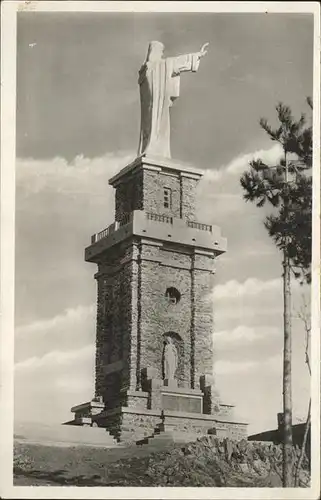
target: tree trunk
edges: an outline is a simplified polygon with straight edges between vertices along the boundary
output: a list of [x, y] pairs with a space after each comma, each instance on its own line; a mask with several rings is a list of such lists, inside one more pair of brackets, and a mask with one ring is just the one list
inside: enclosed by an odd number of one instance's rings
[[284, 312], [284, 347], [283, 370], [283, 417], [284, 421], [283, 450], [283, 487], [292, 487], [292, 394], [291, 371], [291, 299], [290, 276], [290, 271], [289, 258], [287, 254], [287, 248], [285, 247], [284, 252], [283, 269], [284, 267], [283, 278]]
[[300, 454], [296, 469], [295, 477], [294, 486], [299, 486], [300, 480], [300, 472], [305, 454], [306, 454], [306, 447], [308, 435], [310, 427], [311, 419], [311, 397], [309, 401], [308, 413], [306, 421], [304, 435]]

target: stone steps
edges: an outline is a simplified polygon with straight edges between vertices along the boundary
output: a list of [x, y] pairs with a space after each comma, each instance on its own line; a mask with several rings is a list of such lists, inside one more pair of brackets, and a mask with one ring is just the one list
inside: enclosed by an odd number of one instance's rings
[[51, 425], [39, 424], [16, 424], [14, 430], [14, 439], [19, 442], [24, 442], [54, 446], [84, 446], [109, 447], [118, 447], [120, 446], [114, 438], [106, 429], [97, 427], [88, 427], [73, 425], [63, 425], [55, 424]]
[[199, 436], [200, 438], [200, 435], [195, 433], [191, 433], [180, 431], [165, 431], [155, 435], [154, 434], [153, 439], [154, 440], [160, 441], [169, 440], [175, 443], [185, 443], [193, 441], [196, 441]]
[[186, 443], [196, 441], [200, 436], [200, 434], [190, 432], [174, 430], [162, 430], [162, 428], [156, 427], [154, 433], [150, 436], [142, 439], [136, 442], [136, 445], [141, 446], [146, 446], [151, 447], [160, 448], [172, 445], [178, 443]]

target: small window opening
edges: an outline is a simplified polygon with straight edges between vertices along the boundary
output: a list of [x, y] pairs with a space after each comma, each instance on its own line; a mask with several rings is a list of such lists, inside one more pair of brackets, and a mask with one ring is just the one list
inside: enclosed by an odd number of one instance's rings
[[164, 208], [171, 208], [171, 189], [169, 188], [164, 188]]
[[181, 299], [181, 295], [179, 291], [175, 288], [174, 287], [170, 287], [166, 289], [166, 291], [165, 296], [169, 303], [173, 304], [177, 304], [180, 300]]

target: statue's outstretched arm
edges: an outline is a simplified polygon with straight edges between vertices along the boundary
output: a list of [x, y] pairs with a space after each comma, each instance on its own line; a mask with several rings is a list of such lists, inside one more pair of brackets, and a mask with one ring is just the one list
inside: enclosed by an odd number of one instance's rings
[[201, 58], [207, 54], [207, 48], [209, 44], [205, 43], [202, 47], [200, 51], [195, 53], [187, 54], [171, 58], [173, 62], [173, 73], [178, 74], [182, 72], [191, 71], [197, 71], [199, 64]]
[[206, 50], [209, 45], [209, 43], [208, 42], [204, 44], [201, 49], [200, 53], [200, 57], [204, 57], [202, 56], [206, 55], [207, 51], [208, 50]]

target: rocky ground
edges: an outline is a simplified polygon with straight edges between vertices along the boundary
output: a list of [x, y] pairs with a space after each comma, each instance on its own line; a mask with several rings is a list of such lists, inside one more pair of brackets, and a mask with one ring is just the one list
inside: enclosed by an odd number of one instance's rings
[[[281, 472], [282, 452], [281, 447], [270, 444], [242, 441], [237, 443], [229, 440], [219, 440], [213, 436], [206, 436], [193, 443], [182, 445], [173, 445], [165, 450], [151, 451], [148, 446], [139, 448], [135, 446], [121, 449], [105, 449], [90, 447], [78, 447], [62, 448], [21, 443], [16, 443], [14, 458], [14, 485], [36, 485], [111, 486], [186, 486], [221, 487], [281, 487]], [[309, 486], [308, 460], [304, 460], [304, 468], [300, 477], [300, 487]], [[297, 449], [294, 453], [294, 461], [299, 453]]]

